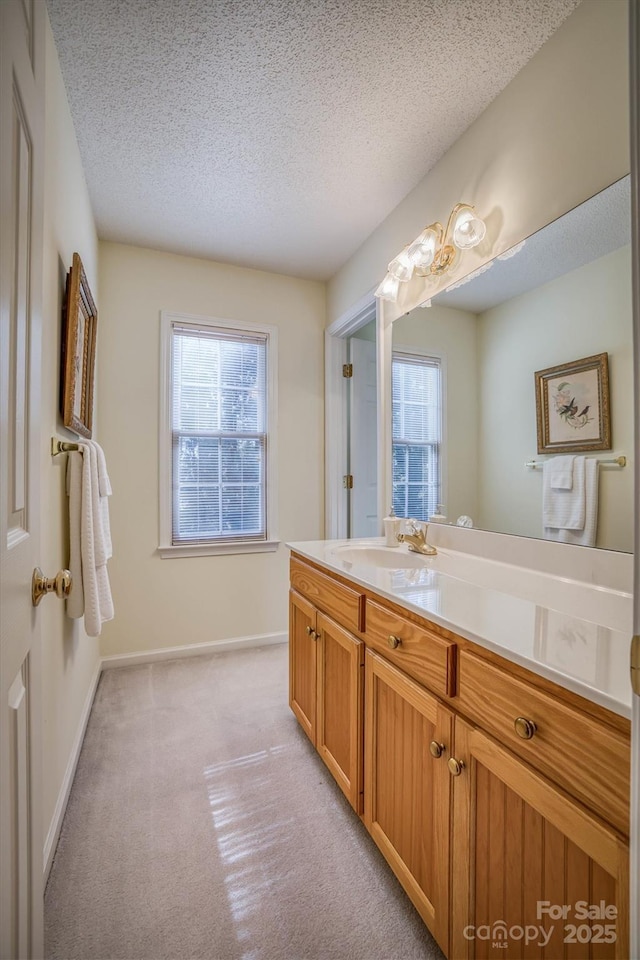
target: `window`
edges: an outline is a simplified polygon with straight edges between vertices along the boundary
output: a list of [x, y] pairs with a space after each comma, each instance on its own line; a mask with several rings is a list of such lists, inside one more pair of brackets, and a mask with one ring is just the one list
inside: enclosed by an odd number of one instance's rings
[[246, 324], [241, 328], [224, 321], [163, 314], [163, 420], [161, 440], [161, 535], [160, 552], [162, 556], [187, 556], [275, 549], [274, 436], [269, 426], [275, 422], [275, 328]]
[[436, 512], [436, 507], [440, 502], [441, 426], [442, 414], [441, 363], [439, 359], [394, 351], [392, 362], [392, 416], [393, 424], [392, 457], [393, 508], [397, 516], [426, 520]]

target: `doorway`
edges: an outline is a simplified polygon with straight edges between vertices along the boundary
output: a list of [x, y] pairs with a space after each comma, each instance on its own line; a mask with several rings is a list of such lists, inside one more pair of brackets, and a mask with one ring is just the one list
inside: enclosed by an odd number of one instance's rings
[[325, 517], [325, 536], [330, 539], [377, 536], [381, 531], [379, 504], [380, 461], [377, 455], [380, 418], [378, 380], [379, 359], [377, 343], [380, 318], [378, 304], [371, 291], [346, 314], [329, 327], [325, 334]]

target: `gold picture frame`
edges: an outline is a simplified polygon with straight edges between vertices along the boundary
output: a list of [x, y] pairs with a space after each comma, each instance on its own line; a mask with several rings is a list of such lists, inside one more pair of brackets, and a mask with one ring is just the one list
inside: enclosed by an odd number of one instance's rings
[[561, 364], [535, 372], [538, 453], [568, 453], [611, 449], [611, 435], [608, 360], [608, 353], [602, 353], [568, 363]]
[[97, 324], [97, 312], [79, 254], [74, 252], [71, 268], [68, 272], [63, 317], [61, 370], [61, 412], [64, 426], [85, 437], [92, 438], [92, 428], [94, 376]]

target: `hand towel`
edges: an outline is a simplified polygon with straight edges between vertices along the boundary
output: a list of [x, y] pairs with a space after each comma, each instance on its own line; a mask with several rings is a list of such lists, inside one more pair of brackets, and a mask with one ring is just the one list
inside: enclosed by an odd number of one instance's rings
[[[74, 533], [71, 537], [75, 571], [78, 580], [74, 582], [67, 606], [68, 616], [75, 618], [84, 615], [86, 634], [93, 637], [100, 635], [102, 623], [113, 618], [114, 612], [106, 564], [111, 554], [111, 544], [106, 497], [100, 495], [100, 472], [103, 476], [102, 490], [110, 489], [105, 463], [101, 465], [96, 443], [84, 440], [79, 446], [81, 457], [79, 484], [77, 462], [68, 467], [70, 506], [70, 528], [74, 524]], [[79, 516], [79, 540], [80, 572], [78, 572], [77, 552], [77, 528]], [[74, 596], [74, 603], [68, 603]]]
[[598, 499], [599, 467], [598, 460], [594, 458], [585, 458], [585, 482], [584, 486], [585, 516], [583, 529], [577, 530], [562, 528], [547, 528], [544, 532], [546, 537], [553, 540], [578, 545], [594, 547], [596, 545], [598, 514]]
[[554, 469], [553, 460], [544, 461], [543, 472], [543, 527], [550, 528], [576, 530], [584, 530], [585, 518], [585, 457], [574, 457], [572, 483], [571, 489], [561, 489], [551, 487], [551, 480], [554, 475]]
[[66, 602], [66, 613], [70, 618], [77, 619], [84, 615], [84, 589], [82, 579], [81, 541], [81, 512], [82, 456], [81, 452], [70, 452], [67, 459], [66, 486], [69, 503], [70, 554], [69, 568], [72, 578], [72, 586], [70, 594]]
[[573, 485], [574, 456], [556, 456], [549, 460], [545, 461], [545, 468], [548, 473], [549, 485], [553, 489], [571, 490]]

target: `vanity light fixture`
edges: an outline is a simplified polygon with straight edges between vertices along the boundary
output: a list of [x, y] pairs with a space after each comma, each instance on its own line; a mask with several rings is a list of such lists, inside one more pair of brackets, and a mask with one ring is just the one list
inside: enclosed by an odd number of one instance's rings
[[405, 247], [388, 265], [388, 272], [375, 294], [377, 298], [396, 302], [401, 284], [411, 279], [413, 274], [424, 277], [441, 275], [452, 266], [458, 251], [472, 248], [482, 241], [486, 233], [486, 225], [476, 214], [472, 205], [458, 202], [451, 212], [445, 229], [440, 222], [436, 222], [425, 228], [413, 242]]

